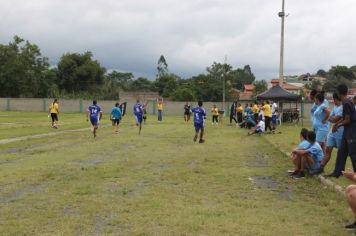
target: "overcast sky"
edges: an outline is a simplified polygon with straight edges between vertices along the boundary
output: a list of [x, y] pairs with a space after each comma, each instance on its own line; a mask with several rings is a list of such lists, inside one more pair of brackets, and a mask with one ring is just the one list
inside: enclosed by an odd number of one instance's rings
[[[206, 67], [215, 61], [222, 62], [227, 54], [227, 62], [235, 68], [249, 64], [258, 79], [267, 79], [278, 77], [280, 33], [280, 19], [277, 15], [281, 8], [281, 0], [74, 0], [0, 0], [0, 43], [9, 43], [15, 34], [38, 45], [41, 49], [43, 55], [49, 58], [52, 65], [56, 64], [63, 53], [92, 51], [95, 57], [105, 68], [133, 72], [137, 76], [155, 77], [158, 57], [163, 53], [168, 63], [170, 71], [185, 78], [205, 72]], [[329, 69], [331, 65], [356, 65], [356, 0], [286, 0], [286, 12], [291, 14], [286, 18], [285, 43], [285, 74], [299, 74], [307, 72], [315, 72], [320, 68]]]

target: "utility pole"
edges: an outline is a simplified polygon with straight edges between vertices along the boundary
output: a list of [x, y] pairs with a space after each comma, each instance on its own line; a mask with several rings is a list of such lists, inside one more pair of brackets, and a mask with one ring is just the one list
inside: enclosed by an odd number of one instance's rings
[[224, 111], [225, 109], [225, 81], [226, 71], [227, 73], [226, 69], [227, 57], [225, 54], [224, 64], [222, 77], [223, 83], [223, 102], [222, 107]]
[[282, 0], [282, 12], [279, 12], [278, 16], [281, 18], [281, 36], [280, 53], [280, 59], [279, 76], [279, 84], [282, 88], [283, 87], [284, 77], [284, 31], [285, 13], [285, 0]]

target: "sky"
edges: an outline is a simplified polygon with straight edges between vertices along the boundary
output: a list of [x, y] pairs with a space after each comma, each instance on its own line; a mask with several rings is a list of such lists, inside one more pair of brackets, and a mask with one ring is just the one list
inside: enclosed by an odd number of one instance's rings
[[[0, 44], [7, 44], [17, 35], [39, 46], [43, 56], [48, 57], [51, 65], [55, 65], [63, 54], [69, 52], [82, 53], [86, 51], [92, 51], [95, 59], [108, 69], [114, 69], [127, 72], [133, 72], [136, 77], [143, 76], [151, 79], [155, 78], [158, 58], [162, 55], [166, 58], [169, 71], [185, 78], [207, 72], [205, 68], [215, 62], [224, 62], [225, 58], [235, 68], [240, 68], [249, 63], [257, 79], [278, 78], [281, 23], [278, 13], [282, 6], [282, 0], [10, 0], [0, 0]], [[285, 0], [287, 17], [285, 24], [285, 75], [299, 75], [307, 72], [314, 73], [319, 69], [327, 70], [334, 65], [356, 65], [356, 0]]]

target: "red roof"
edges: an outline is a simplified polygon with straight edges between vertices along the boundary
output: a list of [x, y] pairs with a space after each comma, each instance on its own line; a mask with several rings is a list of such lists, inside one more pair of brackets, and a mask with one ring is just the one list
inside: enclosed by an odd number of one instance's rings
[[289, 90], [300, 90], [300, 87], [287, 83], [284, 83], [283, 86], [284, 89]]
[[244, 85], [245, 92], [246, 90], [253, 91], [255, 89], [255, 85], [251, 84], [248, 84]]

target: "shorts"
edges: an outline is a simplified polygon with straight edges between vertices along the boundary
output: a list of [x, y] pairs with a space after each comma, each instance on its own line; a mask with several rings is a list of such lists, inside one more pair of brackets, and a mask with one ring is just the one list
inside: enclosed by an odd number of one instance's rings
[[321, 143], [326, 142], [326, 139], [328, 135], [328, 131], [318, 130], [316, 130], [316, 141]]
[[52, 122], [57, 121], [58, 121], [58, 117], [57, 113], [51, 113]]
[[204, 130], [204, 124], [202, 123], [194, 123], [194, 126], [197, 133], [199, 130]]
[[320, 169], [321, 165], [320, 161], [315, 160], [312, 155], [309, 155], [309, 159], [310, 158], [314, 160], [314, 164], [313, 165], [309, 165], [307, 161], [305, 161], [304, 165], [306, 168], [307, 169], [310, 171], [314, 171]]
[[260, 128], [257, 128], [255, 131], [255, 133], [262, 133], [264, 131]]
[[99, 124], [99, 118], [97, 117], [90, 117], [90, 121], [93, 126], [97, 127]]
[[190, 112], [184, 112], [184, 115], [189, 116], [190, 116]]
[[120, 119], [115, 119], [117, 118], [113, 119], [112, 120], [112, 125], [114, 126], [115, 125], [119, 125], [120, 123]]
[[334, 133], [329, 133], [327, 137], [327, 147], [339, 148], [341, 144], [342, 137], [338, 137], [334, 135], [332, 134]]
[[137, 114], [136, 116], [135, 114], [136, 123], [141, 124], [143, 120], [143, 118], [142, 114]]
[[277, 115], [272, 115], [272, 124], [277, 124]]

